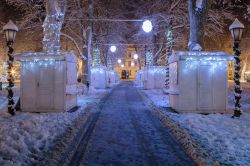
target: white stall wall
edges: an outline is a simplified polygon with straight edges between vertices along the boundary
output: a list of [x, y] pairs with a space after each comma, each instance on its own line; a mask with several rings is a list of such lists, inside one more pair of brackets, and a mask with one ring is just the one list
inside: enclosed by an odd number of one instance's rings
[[21, 61], [21, 92], [20, 96], [21, 102], [21, 107], [23, 111], [34, 112], [52, 112], [67, 111], [71, 109], [76, 106], [77, 102], [76, 77], [77, 79], [77, 60], [73, 52], [65, 52], [63, 53], [50, 54], [44, 53], [26, 53], [18, 55], [15, 58], [16, 60]]
[[138, 87], [141, 87], [145, 89], [160, 89], [165, 87], [165, 67], [163, 66], [148, 66], [143, 70], [137, 71], [136, 76], [135, 82]]
[[143, 86], [144, 75], [144, 71], [142, 70], [140, 70], [136, 72], [135, 83], [137, 86], [142, 88]]
[[96, 89], [104, 89], [108, 87], [108, 77], [107, 68], [103, 66], [95, 66], [97, 67], [92, 67], [91, 70], [91, 86]]
[[108, 80], [107, 78], [108, 82], [108, 87], [111, 87], [117, 84], [118, 82], [118, 78], [117, 80], [118, 73], [117, 72], [113, 70], [111, 70], [107, 71]]
[[225, 113], [227, 109], [227, 86], [228, 64], [229, 57], [227, 54], [220, 52], [176, 52], [169, 58], [170, 68], [170, 87], [169, 91], [170, 101], [170, 106], [174, 109], [179, 112], [185, 112], [208, 113]]

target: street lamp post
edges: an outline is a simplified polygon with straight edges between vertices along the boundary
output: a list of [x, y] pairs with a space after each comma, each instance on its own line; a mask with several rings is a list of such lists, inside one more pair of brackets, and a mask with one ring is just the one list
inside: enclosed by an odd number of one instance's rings
[[232, 25], [230, 25], [229, 29], [231, 32], [234, 42], [233, 50], [234, 50], [235, 67], [234, 78], [235, 87], [234, 89], [235, 101], [234, 116], [233, 114], [232, 118], [238, 118], [240, 117], [242, 113], [241, 110], [241, 106], [240, 102], [242, 90], [241, 91], [240, 80], [240, 56], [241, 52], [239, 48], [239, 44], [241, 40], [242, 34], [244, 27], [244, 25], [237, 19], [236, 18]]
[[12, 48], [16, 35], [17, 30], [18, 32], [18, 27], [10, 20], [3, 28], [3, 30], [5, 34], [7, 45], [9, 49], [8, 54], [8, 59], [7, 63], [8, 63], [7, 73], [8, 77], [7, 76], [8, 84], [7, 88], [8, 94], [8, 113], [12, 114], [10, 115], [15, 115], [15, 103], [13, 98], [14, 94], [12, 89], [14, 86], [14, 79], [11, 71], [13, 66], [14, 58], [13, 53], [14, 49]]

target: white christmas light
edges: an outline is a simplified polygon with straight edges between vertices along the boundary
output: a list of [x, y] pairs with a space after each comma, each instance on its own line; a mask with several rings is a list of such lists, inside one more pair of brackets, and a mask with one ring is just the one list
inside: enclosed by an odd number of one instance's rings
[[146, 20], [143, 22], [142, 29], [147, 33], [148, 33], [152, 31], [153, 27], [152, 22], [148, 20]]
[[212, 73], [216, 70], [223, 70], [227, 68], [227, 58], [217, 57], [211, 57], [213, 56], [204, 58], [203, 57], [197, 58], [190, 57], [186, 58], [186, 62], [184, 70], [185, 74], [186, 73], [190, 70], [196, 70], [201, 64], [203, 65], [207, 65], [211, 66], [210, 68], [210, 72]]
[[123, 69], [125, 67], [123, 63], [121, 66]]
[[133, 62], [131, 62], [131, 66], [134, 67], [135, 65], [135, 63]]
[[121, 62], [121, 59], [118, 59], [118, 63], [121, 64], [122, 60]]
[[93, 51], [93, 55], [94, 53], [93, 58], [93, 66], [100, 66], [101, 65], [100, 54], [100, 50], [98, 48], [94, 48]]
[[153, 53], [149, 51], [147, 51], [146, 54], [146, 66], [152, 66], [153, 64]]
[[55, 52], [59, 52], [60, 50], [60, 34], [63, 22], [64, 14], [59, 12], [55, 13], [57, 14], [49, 15], [47, 15], [43, 24], [44, 37], [43, 40], [43, 48], [44, 52], [48, 52], [52, 53]]
[[138, 54], [134, 54], [134, 59], [137, 60], [138, 58]]
[[116, 52], [116, 48], [117, 50], [116, 46], [111, 46], [110, 49], [111, 52]]

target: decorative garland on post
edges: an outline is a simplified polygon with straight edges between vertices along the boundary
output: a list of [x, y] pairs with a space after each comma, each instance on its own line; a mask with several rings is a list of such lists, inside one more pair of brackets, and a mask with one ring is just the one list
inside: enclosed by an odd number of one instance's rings
[[10, 42], [8, 42], [7, 45], [9, 49], [8, 54], [8, 58], [9, 58], [7, 62], [8, 63], [7, 74], [8, 85], [7, 89], [8, 93], [8, 113], [12, 114], [10, 115], [15, 115], [15, 103], [13, 98], [14, 94], [12, 89], [14, 86], [14, 79], [11, 72], [13, 66], [14, 58], [13, 53], [14, 49], [12, 47], [12, 43]]
[[239, 43], [235, 42], [234, 45], [233, 49], [235, 53], [234, 55], [235, 63], [234, 80], [235, 85], [234, 89], [235, 103], [234, 116], [233, 114], [232, 118], [239, 118], [241, 115], [242, 114], [240, 101], [241, 97], [242, 89], [241, 91], [240, 78], [240, 58], [241, 50], [239, 48]]

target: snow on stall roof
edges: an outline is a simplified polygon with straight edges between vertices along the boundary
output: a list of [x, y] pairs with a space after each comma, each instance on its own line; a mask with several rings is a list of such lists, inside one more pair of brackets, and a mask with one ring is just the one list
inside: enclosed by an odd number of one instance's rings
[[76, 56], [75, 56], [73, 51], [69, 51], [71, 52], [58, 52], [52, 53], [36, 52], [28, 52], [15, 55], [15, 60], [18, 61], [28, 61], [49, 60], [54, 60], [65, 61], [63, 60], [70, 62], [77, 62], [77, 60]]
[[216, 52], [198, 51], [173, 51], [173, 53], [171, 57], [170, 55], [169, 62], [167, 63], [171, 63], [180, 60], [200, 60], [217, 61], [233, 61], [234, 59], [234, 57], [224, 52]]
[[0, 101], [4, 101], [4, 104], [1, 104], [0, 119], [0, 165], [7, 166], [12, 165], [16, 166], [23, 165], [33, 165], [54, 145], [56, 140], [65, 133], [66, 129], [70, 126], [74, 131], [74, 126], [70, 125], [80, 116], [84, 116], [86, 111], [84, 109], [90, 103], [97, 103], [100, 99], [108, 90], [90, 90], [87, 96], [86, 94], [78, 96], [78, 103], [82, 108], [75, 112], [71, 113], [66, 112], [64, 113], [40, 113], [42, 114], [35, 113], [17, 112], [16, 116], [11, 116], [7, 113], [6, 108], [7, 101], [6, 96], [0, 95]]
[[[214, 114], [206, 115], [191, 113], [181, 114], [169, 112], [163, 112], [164, 115], [169, 117], [188, 131], [193, 140], [194, 140], [204, 148], [210, 154], [213, 159], [218, 161], [222, 165], [249, 165], [250, 161], [250, 156], [249, 158], [250, 150], [250, 87], [250, 83], [243, 83], [243, 96], [241, 101], [243, 110], [245, 112], [240, 119], [232, 119], [231, 117], [233, 113], [233, 83], [229, 81], [229, 92], [228, 96], [229, 102], [229, 110], [228, 114]], [[158, 106], [165, 107], [169, 106], [169, 100], [167, 95], [160, 90], [148, 90], [143, 92], [153, 101], [153, 103]]]

